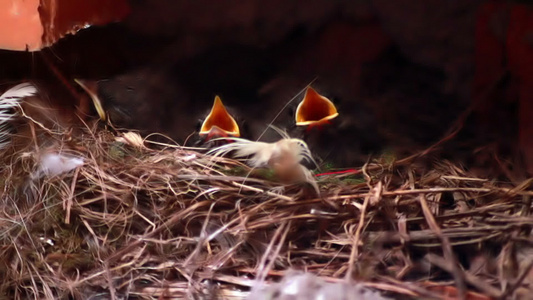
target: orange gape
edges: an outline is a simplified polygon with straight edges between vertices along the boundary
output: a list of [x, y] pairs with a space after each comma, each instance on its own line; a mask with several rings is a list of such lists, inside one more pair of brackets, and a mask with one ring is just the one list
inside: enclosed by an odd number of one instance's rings
[[298, 106], [295, 114], [296, 126], [307, 126], [311, 128], [315, 126], [321, 126], [327, 124], [331, 120], [338, 116], [337, 108], [335, 106], [332, 101], [316, 92], [313, 88], [309, 87], [308, 88], [303, 99]]
[[204, 121], [199, 132], [200, 136], [204, 136], [208, 139], [215, 137], [240, 137], [240, 130], [238, 125], [234, 118], [230, 115], [224, 106], [219, 96], [216, 96], [211, 111]]

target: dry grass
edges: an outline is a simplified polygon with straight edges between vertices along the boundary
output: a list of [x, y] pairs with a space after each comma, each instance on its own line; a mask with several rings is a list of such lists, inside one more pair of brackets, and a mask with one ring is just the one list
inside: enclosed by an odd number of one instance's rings
[[71, 148], [85, 158], [85, 165], [65, 175], [30, 181], [29, 174], [35, 167], [32, 157], [19, 153], [3, 158], [0, 220], [0, 299], [175, 299], [187, 297], [202, 299], [222, 298], [243, 299], [257, 281], [277, 280], [290, 269], [305, 270], [333, 282], [355, 279], [364, 285], [382, 291], [393, 297], [437, 298], [454, 294], [470, 299], [486, 299], [481, 294], [496, 298], [525, 295], [533, 289], [532, 256], [533, 250], [531, 204], [533, 193], [531, 180], [517, 185], [470, 177], [463, 169], [446, 162], [429, 163], [420, 161], [397, 165], [367, 164], [359, 173], [318, 177], [318, 182], [322, 196], [318, 198], [307, 185], [280, 186], [267, 172], [251, 172], [245, 165], [230, 159], [211, 157], [190, 149], [146, 143], [149, 147], [140, 147], [125, 141], [118, 141], [109, 131], [99, 131], [69, 143]]

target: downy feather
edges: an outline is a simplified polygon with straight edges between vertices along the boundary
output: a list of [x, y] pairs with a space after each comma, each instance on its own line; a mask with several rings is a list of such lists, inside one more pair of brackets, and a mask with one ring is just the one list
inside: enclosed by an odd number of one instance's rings
[[232, 138], [233, 143], [220, 146], [208, 151], [208, 154], [215, 156], [222, 156], [232, 152], [234, 157], [239, 158], [245, 158], [246, 163], [253, 168], [260, 168], [264, 167], [272, 169], [283, 181], [289, 182], [302, 181], [310, 183], [318, 196], [320, 192], [315, 179], [311, 172], [304, 166], [300, 164], [302, 160], [314, 161], [307, 145], [304, 141], [297, 139], [293, 139], [285, 137], [274, 143], [268, 143], [248, 140], [240, 138]]
[[274, 144], [267, 143], [263, 142], [256, 142], [245, 139], [239, 138], [231, 138], [235, 142], [220, 146], [213, 149], [208, 152], [209, 155], [218, 156], [222, 156], [226, 155], [230, 152], [234, 151], [234, 157], [239, 158], [243, 158], [249, 156], [251, 157], [246, 162], [252, 167], [263, 167], [267, 166], [269, 160], [272, 152], [274, 148]]
[[233, 157], [242, 158], [250, 156], [246, 161], [252, 167], [267, 167], [272, 159], [284, 155], [290, 155], [294, 161], [299, 163], [303, 160], [310, 161], [314, 161], [308, 148], [304, 141], [297, 139], [288, 139], [284, 138], [274, 143], [270, 143], [255, 141], [239, 138], [232, 138], [233, 143], [228, 144], [217, 147], [209, 151], [208, 154], [215, 156], [222, 156], [234, 151]]

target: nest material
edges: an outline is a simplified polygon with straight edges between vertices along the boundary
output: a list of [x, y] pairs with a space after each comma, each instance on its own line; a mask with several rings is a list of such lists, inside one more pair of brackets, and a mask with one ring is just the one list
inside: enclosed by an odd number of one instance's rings
[[329, 282], [357, 281], [360, 286], [377, 290], [395, 298], [402, 297], [440, 298], [444, 295], [466, 295], [470, 300], [527, 295], [533, 290], [533, 252], [531, 204], [531, 180], [518, 185], [469, 177], [464, 170], [449, 163], [394, 165], [368, 164], [358, 173], [318, 177], [321, 197], [317, 197], [304, 185], [281, 186], [268, 172], [254, 171], [236, 160], [208, 156], [190, 149], [178, 147], [145, 146], [126, 137], [120, 139], [105, 130], [68, 143], [84, 157], [84, 165], [72, 172], [51, 178], [28, 179], [34, 166], [30, 156], [17, 153], [4, 158], [2, 173], [0, 264], [0, 299], [84, 299], [133, 298], [142, 299], [219, 298], [236, 299], [245, 298], [258, 283], [276, 281], [290, 270], [306, 270]]

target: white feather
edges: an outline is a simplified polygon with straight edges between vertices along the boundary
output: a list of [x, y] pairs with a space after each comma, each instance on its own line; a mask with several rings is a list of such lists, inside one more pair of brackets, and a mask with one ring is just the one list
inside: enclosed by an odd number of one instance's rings
[[[252, 141], [241, 138], [232, 138], [234, 143], [223, 145], [211, 150], [207, 153], [216, 156], [221, 156], [233, 151], [236, 158], [241, 158], [251, 156], [247, 160], [248, 165], [252, 167], [271, 167], [273, 162], [281, 160], [299, 163], [303, 160], [316, 164], [307, 145], [303, 140], [291, 138], [287, 132], [274, 125], [269, 125], [269, 127], [276, 131], [282, 138], [278, 142], [272, 143], [268, 143], [256, 141]], [[225, 140], [228, 138], [221, 138], [215, 140]]]
[[8, 98], [19, 99], [33, 95], [37, 92], [37, 89], [30, 83], [22, 83], [20, 84], [15, 86], [11, 88], [5, 92], [0, 96], [0, 102], [2, 102], [6, 99]]
[[222, 156], [234, 151], [234, 157], [239, 158], [250, 157], [246, 160], [248, 165], [252, 167], [266, 167], [270, 165], [273, 160], [287, 155], [291, 157], [293, 161], [298, 163], [304, 160], [309, 161], [313, 161], [312, 157], [307, 145], [304, 141], [297, 139], [282, 139], [274, 143], [268, 143], [256, 141], [252, 141], [241, 138], [232, 138], [233, 143], [228, 144], [217, 147], [209, 151], [208, 154], [215, 156]]
[[300, 163], [304, 160], [315, 162], [314, 161], [307, 145], [303, 140], [289, 138], [284, 134], [284, 138], [274, 143], [268, 143], [248, 140], [240, 138], [233, 138], [234, 142], [232, 143], [220, 146], [208, 151], [208, 155], [219, 156], [226, 155], [230, 152], [234, 152], [233, 156], [237, 158], [245, 158], [246, 163], [253, 168], [261, 168], [265, 167], [275, 170], [281, 178], [293, 177], [285, 175], [292, 175], [297, 176], [292, 180], [302, 181], [310, 183], [319, 195], [318, 186], [314, 177], [310, 171]]
[[369, 288], [362, 283], [354, 281], [349, 281], [329, 282], [313, 274], [292, 270], [288, 270], [280, 282], [267, 284], [259, 280], [253, 282], [251, 293], [247, 296], [246, 300], [265, 299], [319, 300], [391, 300], [380, 293]]
[[23, 83], [13, 87], [5, 92], [0, 96], [0, 150], [4, 148], [9, 144], [9, 140], [10, 134], [9, 129], [8, 122], [16, 116], [16, 113], [13, 109], [19, 106], [22, 99], [29, 96], [33, 95], [37, 92], [36, 87], [29, 83]]
[[249, 165], [253, 167], [261, 167], [265, 165], [268, 160], [268, 157], [262, 157], [268, 154], [270, 147], [271, 149], [271, 144], [266, 143], [262, 142], [254, 142], [246, 139], [238, 138], [232, 138], [233, 143], [223, 145], [210, 150], [207, 154], [215, 156], [215, 157], [227, 155], [230, 152], [235, 152], [233, 157], [240, 158], [249, 156], [253, 156], [247, 160]]
[[58, 153], [46, 153], [39, 158], [37, 171], [32, 174], [32, 178], [36, 179], [45, 176], [51, 177], [63, 174], [68, 172], [84, 164], [84, 160], [82, 157], [70, 156]]

